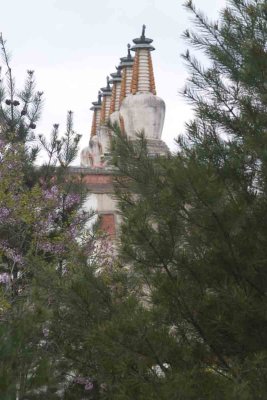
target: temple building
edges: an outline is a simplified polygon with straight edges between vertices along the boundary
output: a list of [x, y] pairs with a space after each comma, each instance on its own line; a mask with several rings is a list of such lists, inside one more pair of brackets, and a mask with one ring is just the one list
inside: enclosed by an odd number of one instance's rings
[[153, 40], [145, 36], [146, 27], [143, 25], [141, 36], [133, 40], [133, 45], [128, 44], [127, 56], [121, 58], [116, 70], [107, 77], [106, 86], [100, 89], [97, 101], [93, 102], [91, 109], [93, 113], [90, 139], [89, 144], [81, 153], [81, 167], [84, 171], [85, 180], [94, 198], [93, 206], [101, 218], [102, 227], [110, 236], [115, 237], [119, 226], [119, 216], [116, 210], [116, 202], [112, 195], [112, 178], [114, 172], [108, 163], [110, 143], [112, 132], [109, 127], [109, 122], [119, 124], [121, 130], [132, 140], [136, 140], [136, 134], [143, 132], [148, 144], [148, 150], [151, 156], [168, 154], [168, 147], [161, 139], [165, 115], [165, 102], [157, 95], [153, 68], [152, 53], [155, 49], [152, 45]]

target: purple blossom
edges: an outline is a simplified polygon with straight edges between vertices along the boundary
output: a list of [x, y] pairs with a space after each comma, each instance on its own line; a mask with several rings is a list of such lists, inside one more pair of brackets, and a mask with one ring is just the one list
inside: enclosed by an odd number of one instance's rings
[[0, 273], [0, 283], [7, 284], [10, 282], [10, 275], [7, 273]]
[[0, 222], [2, 222], [8, 218], [11, 212], [11, 210], [6, 207], [0, 207]]
[[94, 385], [89, 377], [76, 377], [74, 381], [76, 383], [84, 386], [84, 389], [87, 391], [91, 391], [94, 387]]
[[75, 240], [77, 238], [78, 232], [78, 227], [74, 225], [71, 225], [68, 232], [71, 239]]
[[88, 382], [88, 384], [87, 382], [84, 388], [87, 392], [88, 391], [92, 390], [94, 386], [92, 382]]
[[14, 263], [22, 265], [24, 264], [24, 260], [22, 256], [17, 250], [13, 249], [8, 246], [7, 241], [1, 241], [0, 244], [0, 248], [6, 257], [12, 260]]
[[38, 211], [36, 216], [35, 229], [38, 234], [38, 236], [44, 236], [44, 234], [48, 233], [53, 228], [56, 219], [59, 220], [60, 216], [58, 212], [58, 210], [54, 209], [53, 210], [49, 210], [45, 215], [41, 215], [41, 210], [36, 210]]
[[61, 254], [65, 251], [65, 245], [62, 243], [40, 242], [38, 246], [40, 250], [42, 250], [46, 252], [50, 252], [51, 253], [60, 255]]
[[47, 200], [56, 200], [58, 198], [59, 190], [57, 186], [55, 185], [50, 188], [45, 190], [44, 189], [43, 196], [44, 194], [44, 199]]
[[74, 206], [74, 205], [78, 205], [80, 203], [81, 199], [80, 195], [76, 194], [67, 194], [64, 200], [65, 201], [64, 204], [65, 208], [70, 208]]
[[0, 223], [5, 224], [12, 224], [16, 223], [15, 219], [12, 216], [12, 211], [8, 208], [4, 206], [0, 207]]

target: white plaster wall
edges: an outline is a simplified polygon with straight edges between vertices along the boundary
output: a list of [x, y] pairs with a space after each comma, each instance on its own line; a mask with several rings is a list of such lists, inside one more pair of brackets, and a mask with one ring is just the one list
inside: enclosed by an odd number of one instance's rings
[[83, 207], [85, 211], [89, 211], [93, 210], [96, 211], [97, 209], [97, 195], [93, 193], [90, 193], [87, 198], [85, 202]]
[[87, 198], [84, 204], [84, 209], [87, 211], [96, 211], [100, 213], [114, 213], [117, 211], [117, 207], [116, 200], [113, 198], [111, 194], [101, 193], [103, 194], [97, 193], [90, 193]]
[[161, 139], [165, 115], [165, 104], [162, 99], [150, 93], [138, 93], [134, 95], [128, 95], [122, 102], [120, 110], [120, 115], [123, 117], [125, 129], [127, 136], [134, 138], [138, 132], [145, 131], [145, 137], [149, 139]]
[[[90, 193], [87, 198], [83, 205], [83, 209], [87, 212], [91, 213], [92, 212], [96, 212], [97, 210], [97, 199], [96, 194], [92, 193]], [[87, 229], [91, 229], [92, 227], [96, 222], [97, 218], [97, 214], [95, 214], [87, 223]]]
[[81, 152], [80, 158], [81, 162], [81, 166], [84, 167], [89, 167], [91, 166], [90, 157], [91, 153], [91, 149], [88, 147], [84, 148]]
[[110, 121], [112, 124], [117, 123], [119, 126], [120, 119], [120, 115], [119, 111], [117, 111], [113, 112], [110, 116]]
[[109, 153], [110, 149], [110, 139], [109, 130], [107, 127], [103, 126], [101, 126], [99, 130], [97, 135], [98, 135], [99, 142], [101, 143], [102, 149], [102, 153], [105, 154], [105, 153]]
[[101, 213], [110, 213], [108, 212], [114, 213], [116, 212], [116, 208], [117, 208], [116, 204], [116, 200], [112, 198], [112, 195], [108, 194], [94, 194], [95, 197], [96, 195], [97, 207], [97, 211]]
[[97, 135], [96, 135], [92, 137], [90, 141], [90, 145], [92, 150], [91, 151], [93, 158], [93, 165], [96, 166], [100, 165], [101, 161], [101, 153], [99, 147], [99, 140]]

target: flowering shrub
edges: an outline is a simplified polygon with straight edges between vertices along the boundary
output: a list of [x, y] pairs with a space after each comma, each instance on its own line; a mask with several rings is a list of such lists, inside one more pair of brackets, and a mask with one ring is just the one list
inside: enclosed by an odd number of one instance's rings
[[[73, 113], [68, 111], [66, 132], [60, 139], [58, 124], [54, 124], [50, 141], [40, 134], [37, 140], [34, 133], [40, 113], [42, 92], [35, 92], [34, 75], [33, 71], [28, 71], [25, 88], [19, 93], [16, 89], [4, 43], [0, 35], [0, 42], [6, 66], [4, 79], [0, 79], [0, 355], [0, 398], [61, 398], [67, 390], [74, 390], [73, 398], [78, 398], [77, 393], [92, 399], [97, 391], [105, 389], [97, 381], [84, 376], [83, 368], [73, 362], [71, 353], [75, 347], [76, 339], [69, 343], [70, 334], [65, 339], [62, 319], [76, 324], [76, 313], [72, 316], [71, 311], [73, 303], [81, 301], [80, 293], [69, 302], [69, 295], [75, 295], [76, 284], [87, 299], [95, 297], [88, 291], [88, 282], [98, 297], [96, 283], [102, 285], [100, 277], [106, 275], [108, 280], [115, 252], [107, 237], [95, 238], [91, 227], [87, 222], [91, 215], [82, 208], [86, 192], [78, 177], [70, 177], [68, 168], [71, 163], [76, 158], [80, 136], [73, 131]], [[37, 167], [35, 161], [39, 146], [47, 153], [45, 165]], [[69, 386], [68, 375], [74, 369], [78, 376]], [[82, 312], [86, 312], [92, 307], [91, 302], [87, 305], [82, 304]], [[96, 306], [102, 308], [96, 297]]]

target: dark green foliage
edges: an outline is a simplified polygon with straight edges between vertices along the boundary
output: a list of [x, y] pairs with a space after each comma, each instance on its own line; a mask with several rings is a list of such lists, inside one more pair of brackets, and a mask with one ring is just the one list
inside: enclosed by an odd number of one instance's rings
[[83, 392], [85, 386], [72, 383], [65, 392], [65, 399], [79, 396], [90, 399], [139, 400], [171, 399], [188, 400], [241, 400], [264, 399], [266, 395], [266, 342], [266, 278], [267, 241], [266, 220], [266, 41], [267, 35], [265, 2], [234, 0], [222, 14], [218, 23], [211, 24], [188, 2], [187, 6], [195, 15], [199, 33], [189, 31], [184, 35], [193, 45], [207, 53], [210, 63], [205, 69], [187, 52], [184, 57], [189, 64], [191, 74], [184, 93], [194, 106], [196, 118], [187, 124], [187, 134], [178, 140], [179, 152], [168, 157], [148, 158], [145, 138], [141, 135], [136, 142], [128, 141], [115, 126], [113, 162], [117, 169], [116, 192], [122, 216], [120, 256], [110, 271], [108, 263], [101, 272], [80, 262], [66, 279], [61, 280], [54, 289], [55, 309], [50, 332], [54, 342], [55, 360], [64, 355], [60, 369], [65, 375], [72, 369], [77, 376], [87, 377], [93, 384], [93, 390]]
[[38, 151], [38, 146], [33, 144], [35, 138], [34, 133], [37, 121], [39, 120], [42, 107], [42, 98], [43, 92], [39, 91], [36, 91], [35, 86], [34, 71], [28, 69], [24, 87], [21, 91], [16, 89], [15, 79], [10, 64], [10, 58], [6, 48], [5, 42], [1, 34], [0, 39], [1, 52], [3, 60], [3, 68], [1, 68], [0, 85], [0, 101], [1, 105], [0, 110], [0, 130], [2, 138], [11, 143], [24, 143], [26, 156], [29, 162], [35, 161]]
[[191, 74], [184, 93], [194, 107], [196, 118], [187, 124], [187, 134], [178, 139], [179, 151], [168, 158], [148, 159], [144, 137], [135, 143], [128, 142], [118, 131], [114, 143], [114, 162], [120, 173], [117, 182], [117, 194], [123, 215], [121, 253], [123, 260], [131, 266], [132, 276], [145, 289], [143, 301], [151, 312], [151, 322], [155, 332], [161, 332], [161, 340], [169, 345], [159, 351], [159, 359], [169, 367], [165, 377], [166, 385], [161, 398], [198, 399], [264, 399], [266, 391], [267, 324], [266, 307], [267, 268], [266, 191], [266, 120], [267, 44], [266, 2], [233, 0], [223, 12], [218, 23], [210, 23], [189, 1], [186, 6], [195, 15], [198, 33], [187, 31], [184, 36], [196, 48], [205, 52], [210, 62], [208, 67], [204, 67], [188, 52], [183, 56], [189, 66]]
[[[4, 41], [1, 36], [0, 41], [3, 58], [2, 78], [0, 89], [0, 208], [1, 212], [0, 225], [0, 398], [4, 400], [58, 399], [62, 397], [67, 380], [65, 371], [60, 365], [64, 355], [54, 349], [54, 342], [47, 337], [56, 310], [52, 306], [54, 287], [58, 287], [58, 294], [60, 298], [60, 283], [66, 270], [71, 269], [90, 242], [85, 226], [90, 216], [80, 210], [87, 191], [78, 176], [70, 176], [69, 167], [77, 155], [80, 136], [73, 131], [73, 113], [68, 111], [66, 133], [60, 138], [58, 125], [54, 125], [50, 142], [41, 137], [36, 138], [33, 132], [40, 116], [42, 101], [42, 92], [35, 92], [34, 71], [28, 71], [25, 86], [21, 92], [17, 91]], [[46, 151], [47, 162], [39, 168], [34, 163], [41, 147]]]
[[[148, 158], [145, 137], [134, 142], [129, 140], [115, 127], [113, 162], [117, 169], [116, 192], [122, 216], [121, 239], [118, 259], [107, 257], [107, 248], [97, 253], [92, 241], [83, 246], [70, 242], [68, 256], [63, 260], [55, 254], [31, 253], [27, 259], [29, 271], [22, 296], [16, 296], [16, 307], [5, 313], [10, 319], [1, 319], [1, 329], [0, 364], [1, 371], [0, 392], [3, 399], [13, 399], [16, 389], [20, 399], [42, 399], [161, 400], [257, 400], [266, 398], [267, 327], [266, 300], [267, 221], [266, 182], [267, 176], [266, 99], [267, 47], [266, 1], [261, 0], [232, 0], [216, 23], [208, 22], [189, 0], [186, 6], [196, 16], [197, 32], [187, 31], [184, 36], [195, 47], [208, 55], [209, 65], [205, 68], [188, 52], [183, 56], [190, 69], [190, 77], [184, 93], [195, 109], [195, 119], [188, 123], [186, 135], [177, 140], [179, 148], [176, 154], [165, 157]], [[41, 173], [48, 181], [54, 176], [56, 161], [60, 164], [59, 184], [74, 153], [67, 140], [59, 142], [56, 124], [50, 145], [41, 137], [41, 144], [47, 148], [50, 160]], [[69, 216], [67, 212], [58, 224], [61, 232], [68, 227]], [[75, 139], [69, 114], [67, 132]], [[21, 393], [15, 388], [18, 381]], [[68, 266], [64, 274], [65, 261]], [[11, 305], [3, 303], [2, 308]]]

